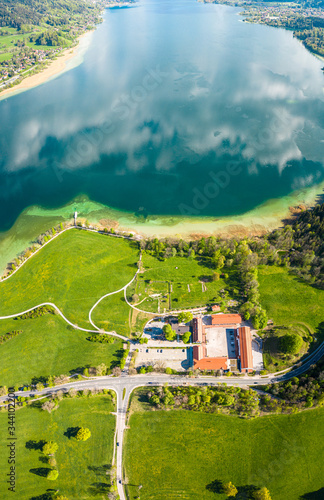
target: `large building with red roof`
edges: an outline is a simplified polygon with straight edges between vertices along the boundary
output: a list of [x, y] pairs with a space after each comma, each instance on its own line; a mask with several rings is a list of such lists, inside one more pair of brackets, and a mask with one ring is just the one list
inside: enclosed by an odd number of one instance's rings
[[238, 314], [215, 314], [208, 317], [197, 317], [193, 319], [192, 326], [193, 331], [192, 336], [193, 343], [198, 343], [193, 348], [193, 365], [194, 369], [207, 370], [227, 370], [235, 366], [239, 368], [241, 372], [253, 372], [252, 340], [250, 328], [243, 325], [242, 317]]

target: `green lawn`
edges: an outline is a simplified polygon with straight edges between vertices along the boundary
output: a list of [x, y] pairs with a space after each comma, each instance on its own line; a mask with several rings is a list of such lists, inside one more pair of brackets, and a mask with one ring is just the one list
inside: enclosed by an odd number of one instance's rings
[[0, 315], [11, 315], [35, 306], [43, 302], [53, 302], [59, 307], [69, 320], [80, 326], [89, 327], [88, 314], [92, 306], [102, 295], [120, 288], [129, 282], [136, 272], [138, 256], [137, 244], [123, 239], [72, 229], [59, 236], [28, 261], [20, 270], [7, 281], [0, 283], [1, 302], [0, 307]]
[[299, 500], [300, 496], [322, 489], [320, 493], [305, 497], [314, 500], [323, 499], [323, 469], [322, 460], [324, 449], [324, 409], [305, 411], [296, 415], [263, 417], [252, 420], [245, 420], [233, 417], [186, 411], [161, 411], [135, 412], [130, 418], [130, 428], [126, 435], [125, 465], [131, 500], [135, 498], [138, 493], [137, 485], [142, 485], [140, 492], [140, 500], [174, 500], [179, 498], [191, 500], [226, 499], [225, 494], [217, 493], [219, 481], [231, 481], [239, 488], [239, 494], [236, 498], [241, 500], [249, 498], [244, 495], [244, 487], [251, 485], [268, 487], [271, 493], [272, 500]]
[[87, 341], [88, 334], [71, 328], [59, 316], [48, 315], [34, 319], [16, 320], [0, 320], [0, 335], [16, 330], [23, 330], [21, 334], [0, 345], [0, 385], [18, 385], [31, 382], [32, 377], [66, 374], [73, 372], [78, 368], [88, 366], [97, 366], [104, 362], [109, 368], [119, 360], [118, 353], [122, 346], [122, 342], [116, 339], [114, 344], [104, 344]]
[[131, 309], [125, 301], [124, 296], [124, 292], [118, 292], [120, 293], [109, 296], [102, 300], [94, 310], [92, 314], [92, 319], [97, 327], [103, 328], [107, 331], [115, 331], [119, 334], [129, 336], [131, 332], [130, 329], [130, 317]]
[[4, 61], [10, 60], [13, 56], [13, 54], [11, 53], [3, 53], [5, 54], [0, 54], [0, 63]]
[[[165, 308], [168, 310], [171, 298], [171, 309], [177, 309], [204, 306], [209, 302], [216, 302], [221, 300], [219, 293], [220, 290], [226, 288], [227, 284], [225, 280], [221, 278], [217, 281], [210, 281], [215, 270], [211, 268], [207, 259], [198, 258], [192, 259], [176, 256], [162, 261], [144, 252], [143, 257], [143, 264], [146, 271], [139, 275], [136, 293], [140, 300], [147, 299], [139, 306], [146, 311], [158, 312], [158, 300], [149, 296], [153, 294], [161, 294], [161, 313]], [[204, 285], [200, 282], [203, 281]]]
[[308, 327], [314, 332], [322, 321], [324, 321], [324, 291], [315, 288], [303, 282], [297, 277], [293, 275], [285, 268], [273, 266], [260, 266], [259, 271], [258, 278], [260, 286], [261, 304], [266, 310], [269, 318], [274, 320], [277, 325], [287, 325], [299, 323]]
[[[112, 460], [115, 418], [110, 412], [115, 410], [109, 396], [100, 395], [81, 399], [65, 399], [59, 403], [59, 408], [50, 414], [38, 408], [25, 407], [16, 412], [16, 493], [7, 490], [6, 475], [9, 471], [7, 441], [7, 413], [0, 413], [0, 429], [2, 440], [0, 458], [0, 488], [2, 500], [29, 500], [33, 498], [41, 499], [48, 489], [57, 489], [71, 500], [84, 500], [92, 498], [107, 498], [102, 495], [92, 494], [96, 489], [96, 483], [107, 483], [107, 476], [100, 476], [91, 468], [97, 468], [105, 464], [110, 465]], [[50, 481], [40, 475], [42, 468], [49, 468], [48, 464], [41, 461], [42, 455], [38, 450], [25, 448], [28, 441], [54, 440], [60, 447], [55, 455], [59, 472], [58, 480]], [[75, 438], [69, 438], [64, 435], [68, 428], [81, 426], [88, 427], [92, 436], [85, 442], [77, 442]]]

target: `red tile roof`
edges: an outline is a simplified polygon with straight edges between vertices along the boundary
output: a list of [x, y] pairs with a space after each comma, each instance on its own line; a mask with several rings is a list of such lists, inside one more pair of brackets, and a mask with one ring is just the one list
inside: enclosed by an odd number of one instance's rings
[[239, 354], [239, 358], [241, 362], [241, 370], [245, 370], [248, 369], [253, 370], [252, 344], [251, 332], [249, 327], [239, 327], [238, 330]]
[[212, 324], [213, 326], [218, 325], [222, 326], [225, 325], [235, 325], [241, 323], [242, 323], [242, 319], [240, 315], [238, 314], [215, 314], [217, 315], [212, 315]]
[[227, 370], [227, 357], [222, 357], [218, 358], [203, 358], [199, 360], [194, 360], [194, 369], [207, 370], [218, 370], [220, 369]]
[[203, 331], [202, 318], [198, 317], [193, 319], [193, 333], [192, 338], [193, 336], [193, 342], [203, 342]]

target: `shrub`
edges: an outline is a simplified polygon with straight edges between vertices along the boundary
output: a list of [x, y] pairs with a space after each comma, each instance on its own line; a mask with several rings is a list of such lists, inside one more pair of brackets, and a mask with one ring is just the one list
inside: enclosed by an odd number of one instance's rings
[[297, 354], [300, 350], [303, 344], [303, 341], [299, 334], [293, 333], [287, 333], [282, 337], [280, 338], [279, 345], [281, 352], [285, 354]]
[[171, 341], [175, 340], [176, 336], [176, 333], [172, 328], [170, 324], [167, 324], [163, 326], [163, 330], [166, 340]]
[[271, 498], [269, 490], [266, 488], [264, 487], [254, 492], [253, 493], [253, 499], [256, 500], [271, 500]]
[[53, 470], [49, 470], [49, 472], [47, 474], [47, 479], [50, 480], [55, 480], [57, 479], [59, 474], [58, 475], [58, 470], [56, 469], [51, 469]]
[[85, 441], [91, 437], [91, 431], [87, 428], [85, 428], [81, 427], [78, 431], [76, 437], [77, 440], [80, 441]]
[[58, 447], [57, 443], [52, 441], [48, 441], [50, 442], [45, 443], [42, 449], [42, 452], [46, 455], [55, 455], [53, 454], [57, 451]]
[[191, 312], [183, 312], [178, 315], [178, 319], [179, 323], [186, 323], [190, 322], [193, 318], [193, 316]]
[[54, 468], [55, 466], [56, 468], [57, 463], [55, 458], [52, 456], [53, 457], [49, 457], [48, 462], [49, 465]]
[[185, 332], [182, 336], [182, 341], [185, 343], [189, 343], [191, 336], [191, 332], [189, 331], [190, 332]]
[[225, 494], [229, 497], [234, 497], [237, 495], [238, 491], [236, 487], [234, 486], [232, 482], [228, 482], [223, 484], [223, 490]]

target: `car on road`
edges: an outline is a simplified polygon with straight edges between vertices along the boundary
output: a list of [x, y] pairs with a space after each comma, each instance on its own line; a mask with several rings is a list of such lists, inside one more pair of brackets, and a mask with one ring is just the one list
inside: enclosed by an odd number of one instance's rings
[[119, 446], [119, 442], [117, 442], [117, 446]]

